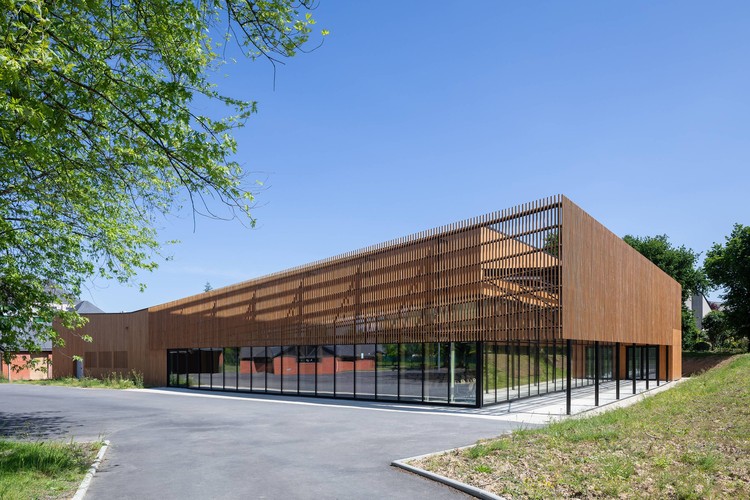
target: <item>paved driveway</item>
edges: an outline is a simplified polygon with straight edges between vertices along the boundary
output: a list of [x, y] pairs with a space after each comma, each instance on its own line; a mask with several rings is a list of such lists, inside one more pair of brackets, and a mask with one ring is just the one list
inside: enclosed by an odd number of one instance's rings
[[125, 391], [8, 384], [0, 384], [0, 435], [30, 438], [109, 439], [112, 445], [88, 492], [88, 499], [139, 498], [266, 498], [270, 499], [339, 498], [462, 498], [456, 491], [389, 467], [391, 460], [469, 444], [478, 439], [499, 434], [520, 424], [489, 418], [477, 413], [373, 403], [248, 395], [236, 396], [190, 391]]

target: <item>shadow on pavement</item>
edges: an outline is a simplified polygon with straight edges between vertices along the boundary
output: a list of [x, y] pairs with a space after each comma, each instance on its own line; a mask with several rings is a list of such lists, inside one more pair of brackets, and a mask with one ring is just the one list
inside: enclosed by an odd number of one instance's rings
[[76, 425], [64, 416], [62, 412], [54, 411], [42, 411], [30, 413], [10, 413], [0, 411], [0, 437], [26, 440], [49, 439], [62, 438], [68, 436], [70, 432]]

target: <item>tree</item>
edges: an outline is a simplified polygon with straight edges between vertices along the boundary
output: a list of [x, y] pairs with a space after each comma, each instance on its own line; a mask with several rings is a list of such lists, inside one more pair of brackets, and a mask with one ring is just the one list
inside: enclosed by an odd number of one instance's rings
[[726, 315], [723, 311], [717, 310], [713, 310], [701, 320], [703, 327], [707, 335], [709, 341], [715, 348], [720, 347], [727, 347], [727, 341], [730, 340], [732, 330], [728, 324], [726, 319]]
[[211, 285], [209, 281], [207, 281], [204, 286], [203, 291], [204, 292], [208, 292], [212, 290], [213, 290], [213, 286]]
[[697, 264], [700, 254], [684, 246], [676, 247], [670, 243], [667, 235], [659, 235], [652, 237], [639, 237], [627, 235], [622, 239], [647, 258], [679, 283], [682, 287], [682, 318], [683, 348], [690, 348], [696, 341], [700, 340], [700, 332], [697, 327], [694, 316], [685, 305], [685, 301], [695, 293], [704, 293], [709, 285], [705, 273]]
[[715, 243], [707, 253], [704, 265], [706, 273], [711, 283], [715, 286], [723, 288], [722, 300], [727, 326], [733, 330], [732, 336], [738, 340], [743, 338], [750, 339], [750, 226], [735, 224], [732, 232], [726, 239], [725, 244]]
[[[13, 350], [36, 350], [43, 340], [58, 339], [51, 325], [56, 317], [66, 327], [80, 326], [85, 320], [63, 306], [73, 302], [87, 278], [96, 275], [129, 283], [138, 269], [154, 270], [160, 249], [155, 224], [160, 217], [186, 207], [191, 213], [254, 224], [250, 210], [253, 198], [240, 166], [232, 158], [237, 146], [231, 134], [257, 109], [254, 102], [222, 95], [210, 81], [211, 73], [223, 63], [217, 38], [235, 39], [241, 51], [251, 59], [263, 57], [275, 64], [293, 55], [308, 42], [314, 21], [311, 16], [312, 0], [202, 0], [182, 2], [171, 0], [73, 0], [50, 2], [39, 0], [0, 0], [0, 194], [0, 348], [8, 358]], [[211, 104], [212, 116], [199, 115], [191, 104], [196, 100]]]

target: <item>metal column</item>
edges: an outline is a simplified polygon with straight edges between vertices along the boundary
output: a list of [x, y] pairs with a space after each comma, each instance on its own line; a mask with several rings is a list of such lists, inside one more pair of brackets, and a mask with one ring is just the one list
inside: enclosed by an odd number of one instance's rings
[[616, 399], [620, 399], [620, 353], [621, 349], [619, 341], [615, 348], [615, 369], [616, 391]]
[[595, 406], [599, 406], [599, 394], [600, 372], [600, 356], [599, 341], [595, 341], [594, 363], [595, 379]]
[[566, 367], [567, 371], [566, 376], [567, 381], [566, 394], [566, 412], [569, 416], [571, 413], [571, 395], [572, 373], [572, 340], [568, 339], [567, 342], [567, 352]]

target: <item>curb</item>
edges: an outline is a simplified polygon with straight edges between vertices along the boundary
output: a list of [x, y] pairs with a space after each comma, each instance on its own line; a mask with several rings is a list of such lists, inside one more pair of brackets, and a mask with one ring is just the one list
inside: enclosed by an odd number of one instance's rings
[[71, 500], [83, 500], [86, 494], [92, 480], [110, 444], [110, 440], [105, 440], [103, 446], [99, 451], [95, 460], [89, 469]]
[[[413, 473], [434, 481], [441, 483], [465, 493], [476, 498], [484, 500], [506, 500], [506, 499], [484, 490], [456, 480], [407, 464], [407, 462], [464, 450], [476, 446], [476, 445], [465, 446], [441, 451], [392, 461], [391, 466]], [[500, 435], [511, 433], [507, 432]]]

